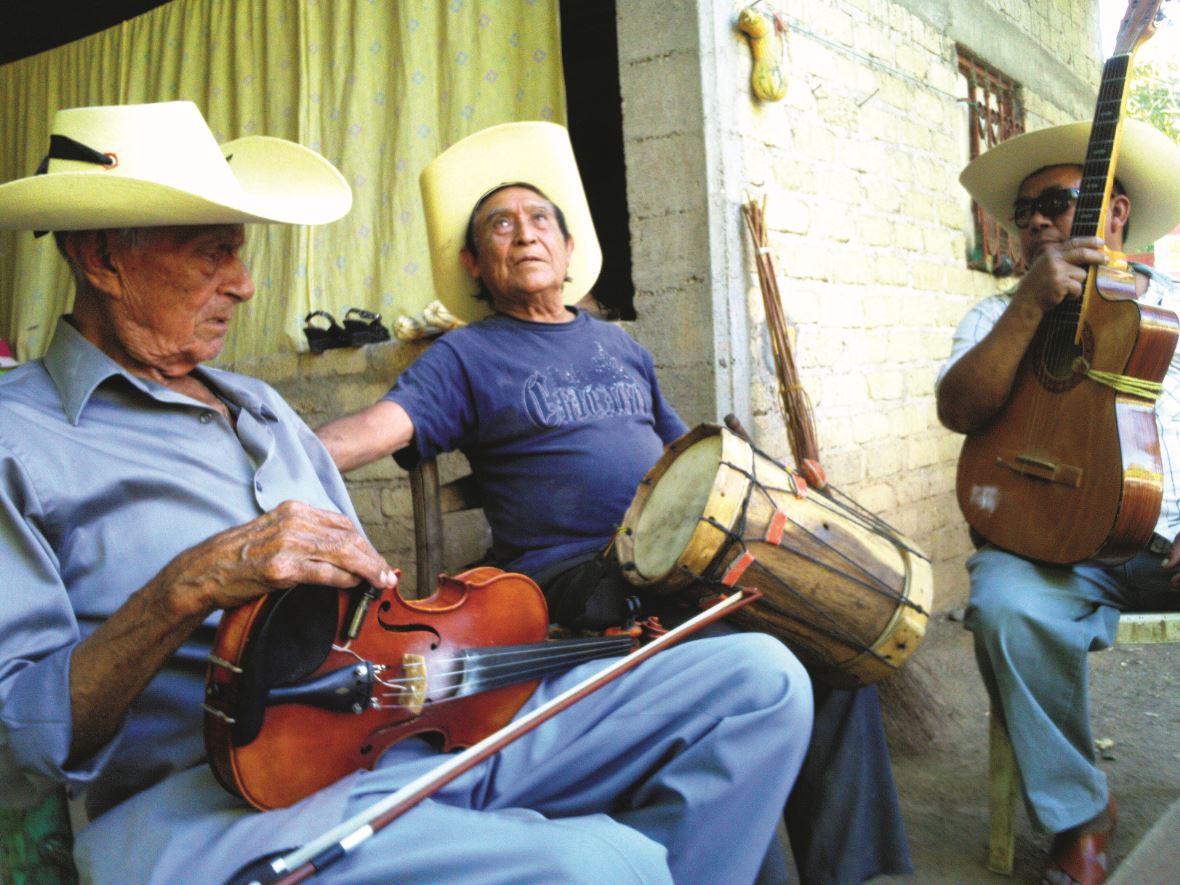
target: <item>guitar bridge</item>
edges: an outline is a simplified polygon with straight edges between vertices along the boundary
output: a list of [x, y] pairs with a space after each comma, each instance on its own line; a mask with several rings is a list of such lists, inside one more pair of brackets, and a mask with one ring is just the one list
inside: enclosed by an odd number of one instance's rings
[[1081, 467], [1063, 464], [1030, 455], [1018, 453], [997, 456], [996, 464], [1020, 475], [1077, 488], [1081, 486], [1083, 471]]

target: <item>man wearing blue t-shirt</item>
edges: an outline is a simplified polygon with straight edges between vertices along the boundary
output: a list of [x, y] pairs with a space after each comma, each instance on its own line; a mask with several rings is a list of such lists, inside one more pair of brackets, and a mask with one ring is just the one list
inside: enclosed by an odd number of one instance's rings
[[[667, 445], [688, 429], [661, 396], [650, 355], [622, 330], [565, 305], [562, 292], [572, 244], [562, 212], [538, 189], [518, 183], [487, 194], [475, 209], [462, 261], [496, 309], [488, 318], [444, 335], [403, 375], [384, 399], [367, 409], [317, 430], [342, 471], [393, 453], [401, 466], [411, 468], [421, 459], [459, 448], [466, 454], [479, 483], [493, 538], [492, 559], [502, 567], [539, 577], [554, 576], [595, 556], [618, 524], [641, 479]], [[573, 626], [609, 626], [620, 622], [622, 612], [613, 604], [598, 614], [583, 616], [580, 599], [553, 611], [554, 620]], [[621, 604], [625, 582], [619, 580], [619, 591], [595, 594]]]
[[[492, 532], [494, 564], [532, 576], [546, 593], [552, 620], [565, 626], [597, 628], [621, 623], [636, 592], [604, 551], [647, 470], [687, 427], [661, 395], [650, 355], [617, 326], [599, 320], [573, 306], [589, 291], [601, 264], [600, 252], [571, 155], [567, 168], [550, 172], [552, 156], [569, 150], [564, 130], [550, 124], [510, 124], [475, 134], [452, 147], [423, 172], [422, 185], [437, 293], [448, 309], [471, 324], [444, 334], [401, 376], [383, 400], [316, 430], [343, 472], [392, 454], [408, 470], [423, 458], [459, 448], [470, 462]], [[883, 873], [911, 871], [874, 689], [849, 692], [816, 686], [815, 734], [785, 815], [803, 883], [858, 883]], [[523, 142], [490, 148], [488, 137], [502, 139], [508, 129]], [[542, 143], [556, 131], [565, 142], [557, 151]]]

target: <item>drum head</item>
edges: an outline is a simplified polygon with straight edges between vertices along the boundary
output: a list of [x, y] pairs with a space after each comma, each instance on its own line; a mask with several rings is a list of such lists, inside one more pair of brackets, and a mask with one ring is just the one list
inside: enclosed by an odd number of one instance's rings
[[634, 561], [638, 574], [656, 580], [671, 571], [688, 547], [711, 495], [721, 459], [722, 437], [714, 433], [691, 445], [672, 461], [653, 487], [640, 515], [635, 529], [634, 548]]

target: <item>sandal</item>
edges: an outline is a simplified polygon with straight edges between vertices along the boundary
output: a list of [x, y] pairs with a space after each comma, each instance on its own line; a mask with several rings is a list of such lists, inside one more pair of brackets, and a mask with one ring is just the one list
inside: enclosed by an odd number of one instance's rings
[[1117, 812], [1113, 796], [1108, 799], [1108, 814], [1106, 828], [1101, 830], [1086, 832], [1079, 828], [1058, 834], [1053, 841], [1043, 882], [1061, 882], [1062, 876], [1078, 885], [1102, 885], [1109, 875], [1110, 861], [1107, 846], [1117, 824]]
[[[349, 336], [345, 329], [341, 326], [331, 314], [323, 310], [317, 310], [308, 314], [305, 319], [304, 331], [311, 353], [319, 353], [328, 349], [350, 346]], [[317, 318], [321, 318], [327, 321], [327, 328], [320, 325], [313, 325], [312, 321]]]
[[390, 333], [381, 323], [381, 315], [359, 308], [350, 308], [345, 315], [343, 323], [350, 344], [355, 346], [386, 341], [390, 339]]

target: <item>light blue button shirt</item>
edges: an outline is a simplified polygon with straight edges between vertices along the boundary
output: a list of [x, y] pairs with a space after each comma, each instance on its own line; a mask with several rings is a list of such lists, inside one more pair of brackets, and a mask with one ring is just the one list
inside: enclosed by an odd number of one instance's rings
[[75, 768], [64, 769], [72, 730], [67, 670], [72, 649], [180, 552], [292, 499], [348, 515], [359, 526], [340, 475], [317, 438], [276, 392], [262, 382], [207, 367], [195, 372], [235, 413], [236, 427], [210, 407], [147, 380], [131, 376], [82, 337], [67, 321], [61, 321], [45, 357], [0, 376], [0, 589], [0, 803], [17, 801], [43, 782], [65, 782], [73, 795], [84, 789], [91, 817], [173, 772], [204, 762], [201, 711], [205, 657], [212, 639], [216, 615], [200, 628], [135, 702], [117, 735], [101, 751]]

